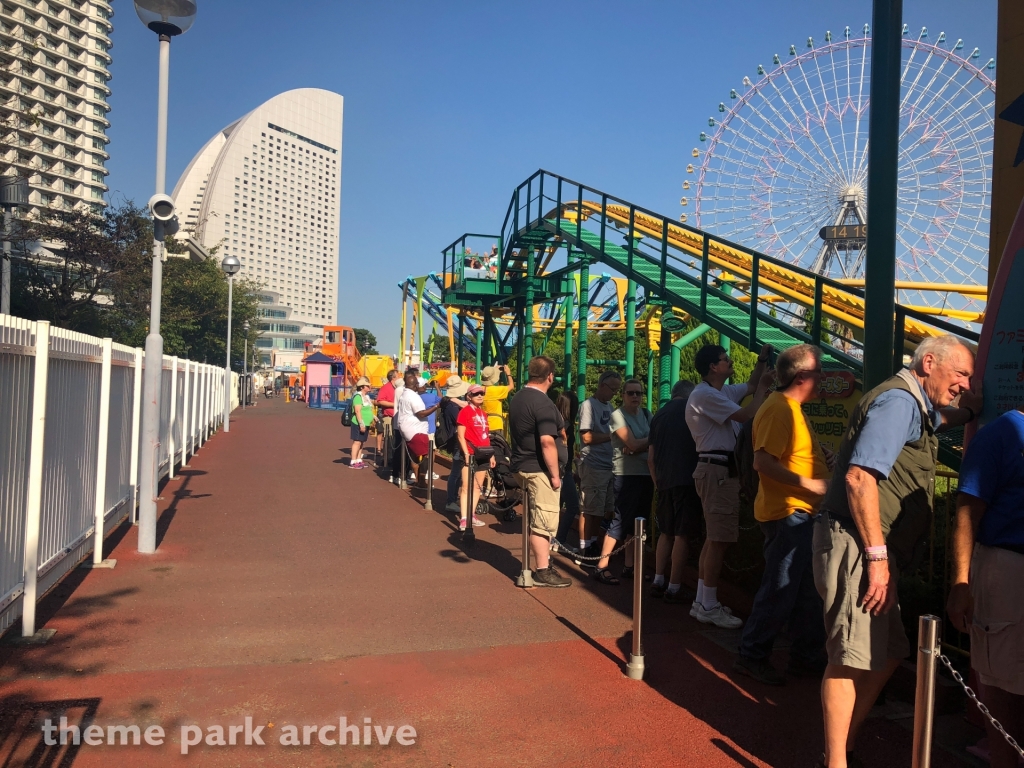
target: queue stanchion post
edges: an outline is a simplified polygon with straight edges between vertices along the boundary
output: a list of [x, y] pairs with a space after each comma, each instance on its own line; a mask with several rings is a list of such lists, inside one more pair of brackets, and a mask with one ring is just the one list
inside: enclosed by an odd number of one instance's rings
[[522, 570], [516, 582], [516, 586], [526, 588], [535, 586], [532, 575], [530, 564], [529, 529], [529, 492], [524, 482], [523, 485], [522, 539], [522, 554], [521, 558], [522, 566]]
[[645, 672], [645, 663], [641, 636], [642, 614], [644, 534], [645, 520], [639, 517], [635, 520], [634, 543], [634, 566], [633, 613], [633, 628], [632, 649], [629, 663], [627, 665], [627, 676], [634, 680], [642, 680]]
[[471, 452], [466, 458], [468, 465], [468, 474], [466, 490], [467, 498], [466, 529], [463, 534], [463, 543], [467, 546], [472, 546], [475, 542], [475, 535], [473, 523], [475, 516], [475, 505], [477, 501], [475, 497], [476, 486], [475, 479], [475, 454]]
[[434, 444], [432, 436], [428, 445], [428, 455], [426, 459], [427, 463], [426, 478], [426, 491], [425, 510], [433, 510], [432, 497], [433, 486]]
[[400, 454], [400, 476], [399, 485], [400, 489], [404, 490], [408, 489], [406, 474], [406, 446], [403, 442]]
[[919, 619], [917, 662], [917, 674], [914, 715], [912, 768], [930, 768], [933, 736], [936, 675], [938, 663], [939, 632], [942, 620], [933, 615], [921, 615]]

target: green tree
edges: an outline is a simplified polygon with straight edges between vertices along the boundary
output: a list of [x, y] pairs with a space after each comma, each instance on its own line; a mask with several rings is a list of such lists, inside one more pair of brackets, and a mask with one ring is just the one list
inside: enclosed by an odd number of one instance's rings
[[439, 335], [436, 330], [432, 330], [431, 334], [427, 343], [427, 356], [425, 359], [427, 363], [442, 362], [450, 362], [451, 358], [449, 344], [450, 344], [448, 335]]
[[377, 341], [375, 335], [366, 329], [360, 328], [353, 328], [356, 340], [356, 345], [361, 354], [375, 355], [379, 354], [376, 348]]

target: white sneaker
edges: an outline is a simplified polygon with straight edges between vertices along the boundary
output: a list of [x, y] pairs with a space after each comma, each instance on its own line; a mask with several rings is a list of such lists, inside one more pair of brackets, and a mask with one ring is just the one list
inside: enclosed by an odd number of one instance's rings
[[436, 473], [432, 473], [432, 477], [435, 481], [436, 480], [440, 479], [440, 475]]
[[698, 618], [698, 614], [700, 610], [700, 605], [695, 599], [692, 603], [689, 615], [694, 618]]
[[743, 626], [743, 621], [739, 618], [733, 615], [730, 610], [720, 603], [711, 609], [707, 609], [699, 604], [696, 619], [704, 624], [713, 624], [718, 627], [725, 629], [737, 629]]

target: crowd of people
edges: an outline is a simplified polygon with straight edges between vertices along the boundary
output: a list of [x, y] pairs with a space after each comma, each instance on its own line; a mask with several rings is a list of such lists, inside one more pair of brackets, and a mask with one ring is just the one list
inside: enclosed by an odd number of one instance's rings
[[[917, 566], [930, 527], [939, 432], [975, 421], [983, 403], [980, 391], [972, 388], [974, 352], [954, 336], [940, 336], [919, 343], [909, 367], [862, 395], [836, 454], [821, 446], [801, 406], [818, 396], [822, 378], [821, 349], [797, 344], [778, 355], [766, 344], [747, 383], [727, 383], [736, 376], [728, 351], [714, 344], [701, 348], [694, 359], [700, 382], [680, 381], [655, 416], [645, 407], [643, 383], [610, 370], [600, 373], [594, 393], [582, 403], [554, 389], [556, 363], [544, 355], [529, 360], [525, 386], [516, 392], [506, 367], [484, 368], [481, 384], [468, 384], [453, 374], [429, 404], [417, 373], [392, 371], [375, 404], [412, 462], [413, 479], [425, 484], [421, 461], [430, 447], [428, 419], [438, 417], [452, 461], [445, 512], [457, 515], [460, 529], [483, 524], [475, 514], [487, 472], [495, 463], [491, 434], [502, 430], [511, 443], [511, 466], [525, 494], [535, 585], [562, 589], [573, 584], [552, 565], [553, 540], [572, 556], [596, 559], [591, 577], [609, 588], [636, 577], [628, 546], [620, 572], [612, 571], [611, 554], [631, 534], [636, 518], [656, 514], [658, 533], [651, 596], [670, 604], [690, 602], [690, 615], [702, 623], [742, 631], [734, 670], [767, 685], [784, 685], [787, 676], [820, 678], [825, 748], [818, 765], [827, 768], [861, 765], [853, 753], [858, 733], [886, 682], [910, 651], [897, 596], [899, 575]], [[985, 701], [1011, 734], [1024, 736], [1024, 594], [1017, 587], [1024, 579], [1024, 405], [980, 429], [964, 456], [953, 542], [953, 584], [947, 608], [953, 625], [972, 636], [972, 662]], [[720, 601], [718, 591], [725, 554], [739, 538], [741, 486], [753, 497], [754, 516], [763, 532], [765, 572], [745, 623]], [[992, 729], [991, 750], [995, 768], [1016, 766], [1016, 752]], [[776, 639], [785, 631], [792, 641], [784, 674], [771, 663]], [[695, 596], [681, 588], [687, 559], [700, 544]], [[353, 423], [353, 443], [366, 441], [363, 417]]]

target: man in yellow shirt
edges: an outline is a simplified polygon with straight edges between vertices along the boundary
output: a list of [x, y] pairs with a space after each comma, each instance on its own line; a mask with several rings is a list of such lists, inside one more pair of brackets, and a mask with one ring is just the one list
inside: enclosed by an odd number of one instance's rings
[[[489, 431], [504, 431], [506, 426], [503, 411], [503, 404], [515, 388], [514, 384], [507, 365], [494, 365], [485, 367], [481, 370], [481, 382], [486, 388], [485, 396], [482, 406], [483, 410], [488, 414], [488, 423]], [[507, 384], [503, 385], [498, 384], [502, 373], [504, 373]]]
[[826, 456], [800, 406], [818, 396], [822, 372], [819, 349], [811, 345], [797, 345], [780, 354], [777, 364], [778, 389], [767, 398], [753, 419], [754, 466], [761, 480], [753, 510], [765, 536], [764, 552], [765, 570], [750, 616], [745, 625], [734, 670], [770, 685], [784, 685], [785, 677], [771, 665], [770, 657], [776, 636], [788, 625], [792, 641], [788, 671], [795, 676], [820, 676], [825, 668], [823, 604], [814, 584], [811, 543], [815, 516], [828, 486], [830, 456]]

